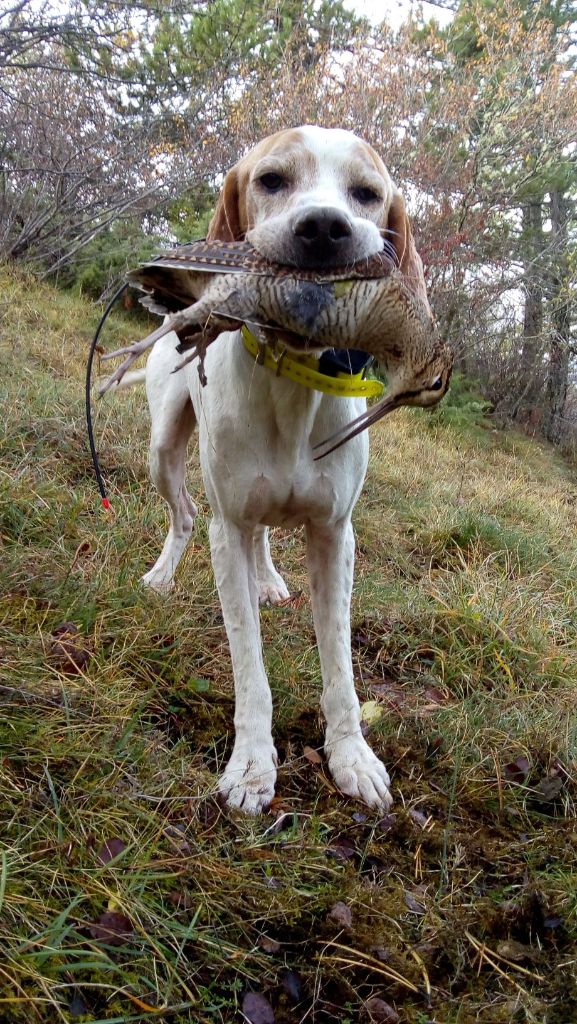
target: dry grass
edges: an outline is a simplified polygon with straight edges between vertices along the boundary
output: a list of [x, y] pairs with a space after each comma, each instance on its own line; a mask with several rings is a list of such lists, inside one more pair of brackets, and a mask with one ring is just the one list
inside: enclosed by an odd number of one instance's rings
[[[263, 635], [276, 708], [275, 731], [283, 762], [272, 814], [251, 822], [224, 812], [213, 797], [216, 777], [231, 745], [232, 697], [229, 662], [205, 541], [208, 512], [193, 458], [190, 489], [200, 501], [199, 525], [173, 595], [163, 599], [141, 591], [136, 581], [160, 549], [166, 514], [146, 481], [147, 412], [141, 391], [111, 397], [98, 408], [97, 435], [115, 512], [102, 514], [86, 449], [82, 389], [86, 349], [98, 312], [78, 300], [5, 272], [2, 277], [0, 525], [2, 572], [0, 615], [1, 786], [0, 925], [2, 932], [1, 1021], [234, 1021], [247, 989], [266, 994], [279, 1023], [369, 1021], [368, 999], [379, 995], [407, 1024], [529, 1022], [564, 1024], [577, 1017], [575, 958], [577, 893], [574, 818], [576, 726], [575, 569], [576, 484], [568, 469], [548, 448], [442, 412], [432, 416], [403, 414], [375, 429], [369, 478], [355, 518], [359, 547], [352, 633], [359, 694], [387, 712], [372, 725], [371, 742], [393, 770], [395, 814], [380, 819], [338, 796], [324, 770], [303, 756], [303, 748], [322, 744], [318, 708], [319, 673], [308, 603], [301, 535], [276, 531], [273, 548], [292, 589], [305, 591], [301, 606], [263, 612]], [[105, 331], [109, 346], [135, 329], [119, 316]], [[64, 648], [51, 634], [65, 621], [79, 629]], [[350, 928], [329, 915], [337, 900], [350, 907]], [[112, 861], [101, 850], [110, 840], [120, 840]], [[107, 911], [112, 943], [103, 938], [101, 916]]]

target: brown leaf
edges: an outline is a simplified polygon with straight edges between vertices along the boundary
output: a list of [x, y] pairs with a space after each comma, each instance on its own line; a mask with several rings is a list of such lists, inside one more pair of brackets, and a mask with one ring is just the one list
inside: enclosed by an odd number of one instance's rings
[[380, 833], [385, 833], [392, 830], [395, 826], [397, 821], [397, 815], [394, 813], [388, 813], [381, 818], [377, 823], [376, 827]]
[[407, 700], [407, 695], [403, 688], [398, 684], [394, 682], [382, 682], [371, 684], [370, 688], [371, 692], [382, 699], [384, 705], [393, 710], [398, 710], [403, 707]]
[[518, 783], [522, 783], [526, 780], [530, 770], [530, 764], [528, 758], [522, 755], [505, 765], [503, 769], [504, 778], [508, 781]]
[[98, 919], [89, 926], [89, 930], [92, 937], [105, 943], [112, 946], [120, 946], [125, 944], [133, 932], [133, 927], [129, 919], [123, 914], [113, 911], [107, 911], [101, 915]]
[[376, 1024], [399, 1024], [401, 1019], [398, 1013], [390, 1005], [376, 995], [368, 999], [364, 1005], [364, 1010], [368, 1013], [370, 1021]]
[[425, 906], [410, 893], [405, 891], [404, 896], [406, 904], [409, 910], [413, 913], [419, 915], [425, 915]]
[[179, 890], [175, 889], [168, 893], [167, 898], [172, 905], [178, 910], [191, 910], [195, 905], [195, 901], [189, 891], [183, 889]]
[[356, 855], [357, 851], [353, 843], [346, 839], [343, 839], [331, 844], [327, 849], [327, 855], [337, 860], [344, 861], [353, 859]]
[[322, 764], [322, 758], [318, 751], [313, 748], [309, 746], [305, 745], [303, 749], [303, 754], [311, 764], [315, 764], [318, 765]]
[[384, 963], [389, 962], [391, 959], [393, 954], [391, 949], [389, 947], [379, 946], [374, 946], [371, 951], [377, 959]]
[[418, 810], [414, 808], [411, 808], [408, 813], [413, 822], [423, 828], [426, 824], [429, 819], [429, 816]]
[[279, 952], [281, 948], [281, 943], [273, 938], [265, 935], [260, 935], [257, 940], [257, 945], [267, 953], [275, 954]]
[[563, 787], [563, 780], [556, 774], [547, 776], [540, 781], [535, 788], [535, 799], [540, 803], [551, 803], [558, 797]]
[[64, 674], [73, 675], [82, 671], [86, 666], [90, 658], [90, 653], [84, 645], [81, 646], [81, 637], [78, 629], [74, 623], [64, 622], [54, 629], [51, 635], [51, 639], [48, 644], [48, 653], [50, 661], [54, 668]]
[[438, 687], [430, 685], [425, 688], [425, 696], [430, 703], [437, 704], [443, 704], [447, 702], [449, 695]]
[[352, 928], [352, 924], [353, 922], [351, 909], [342, 901], [337, 901], [331, 909], [328, 915], [328, 919], [342, 927], [348, 929]]
[[525, 945], [512, 939], [508, 939], [497, 943], [497, 953], [501, 956], [513, 962], [521, 962], [527, 960], [534, 960], [537, 952]]
[[263, 994], [252, 992], [246, 992], [243, 998], [242, 1005], [242, 1013], [250, 1024], [275, 1024], [275, 1017], [271, 1005]]
[[53, 630], [51, 635], [54, 637], [69, 636], [79, 636], [79, 631], [75, 623], [66, 621], [62, 623]]
[[122, 840], [113, 838], [105, 840], [103, 844], [97, 852], [97, 858], [102, 864], [106, 864], [121, 854], [126, 849], [126, 845]]

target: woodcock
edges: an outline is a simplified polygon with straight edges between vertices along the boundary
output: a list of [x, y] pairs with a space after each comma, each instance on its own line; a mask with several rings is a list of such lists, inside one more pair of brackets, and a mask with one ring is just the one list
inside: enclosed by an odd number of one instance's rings
[[150, 311], [167, 316], [164, 324], [141, 341], [104, 357], [127, 356], [101, 389], [102, 394], [120, 380], [133, 361], [169, 331], [174, 331], [180, 340], [176, 350], [189, 353], [174, 372], [198, 357], [201, 380], [205, 383], [203, 361], [206, 348], [219, 334], [246, 324], [260, 343], [282, 350], [313, 353], [326, 348], [359, 349], [373, 356], [386, 373], [388, 385], [384, 397], [344, 429], [321, 444], [319, 456], [324, 455], [401, 405], [434, 406], [447, 392], [453, 361], [452, 352], [442, 340], [429, 310], [385, 250], [350, 266], [324, 272], [270, 263], [246, 242], [200, 241], [184, 245], [162, 254], [127, 275], [129, 282], [146, 293], [141, 301]]

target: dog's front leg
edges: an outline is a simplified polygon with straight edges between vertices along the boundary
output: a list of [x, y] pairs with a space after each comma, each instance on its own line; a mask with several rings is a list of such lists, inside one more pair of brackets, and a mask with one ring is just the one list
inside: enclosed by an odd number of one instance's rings
[[308, 526], [307, 531], [307, 551], [314, 622], [320, 658], [323, 683], [321, 707], [326, 720], [325, 751], [333, 779], [342, 793], [361, 799], [370, 806], [387, 808], [393, 803], [389, 790], [390, 780], [387, 772], [362, 735], [360, 721], [360, 705], [354, 687], [350, 638], [350, 608], [354, 563], [354, 536], [351, 521], [347, 520], [331, 527]]
[[260, 628], [258, 590], [252, 530], [242, 530], [227, 520], [213, 519], [209, 532], [212, 561], [231, 653], [235, 687], [235, 742], [231, 757], [219, 784], [219, 789], [230, 805], [243, 809], [246, 813], [257, 814], [270, 803], [274, 795], [277, 757], [272, 738], [272, 700], [262, 656]]

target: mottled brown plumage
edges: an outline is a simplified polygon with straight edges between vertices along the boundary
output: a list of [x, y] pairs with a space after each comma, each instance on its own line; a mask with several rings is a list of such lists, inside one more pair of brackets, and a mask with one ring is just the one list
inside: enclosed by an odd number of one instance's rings
[[320, 454], [325, 454], [394, 408], [404, 404], [432, 405], [441, 399], [447, 389], [453, 358], [442, 340], [428, 308], [385, 251], [350, 266], [322, 271], [277, 265], [265, 259], [246, 242], [199, 242], [172, 249], [127, 275], [129, 281], [147, 293], [141, 302], [159, 315], [172, 314], [167, 322], [140, 342], [107, 356], [128, 355], [100, 393], [121, 379], [133, 360], [165, 334], [174, 330], [179, 338], [178, 352], [189, 352], [176, 369], [199, 357], [199, 372], [204, 383], [203, 359], [207, 346], [223, 331], [237, 329], [242, 322], [247, 324], [263, 344], [273, 343], [298, 352], [332, 348], [355, 348], [373, 355], [387, 373], [390, 387], [383, 399], [347, 428], [344, 436], [327, 439], [336, 443]]

